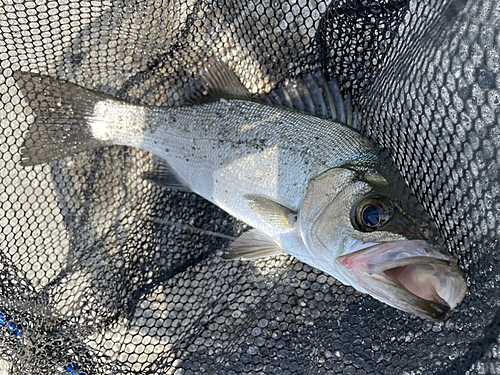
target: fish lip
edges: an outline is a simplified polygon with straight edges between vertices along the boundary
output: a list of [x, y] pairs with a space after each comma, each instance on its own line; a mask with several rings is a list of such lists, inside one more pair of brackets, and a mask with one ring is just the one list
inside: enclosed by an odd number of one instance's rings
[[[377, 243], [359, 243], [362, 241], [357, 241], [352, 245], [349, 253], [337, 258], [340, 263], [348, 269], [366, 272], [370, 274], [383, 272], [388, 269], [409, 264], [411, 259], [411, 264], [419, 263], [436, 262], [449, 264], [452, 262], [456, 262], [452, 257], [442, 252], [443, 246], [433, 244], [424, 240], [402, 240]], [[360, 260], [363, 255], [366, 259], [369, 253], [371, 262], [362, 263]], [[403, 249], [407, 251], [398, 254], [393, 251]], [[383, 252], [386, 256], [381, 256]], [[410, 255], [405, 257], [405, 253]]]
[[[352, 244], [350, 253], [337, 258], [339, 263], [354, 274], [355, 280], [362, 290], [376, 298], [394, 307], [414, 314], [432, 321], [441, 321], [446, 319], [450, 316], [453, 309], [465, 296], [466, 288], [465, 280], [455, 260], [449, 255], [442, 252], [443, 247], [424, 240], [404, 240], [378, 243], [359, 243], [362, 241], [356, 241]], [[452, 286], [453, 291], [457, 290], [451, 304], [440, 297], [439, 301], [424, 299], [408, 290], [401, 282], [391, 276], [391, 271], [402, 267], [426, 264], [445, 270], [444, 275], [453, 279]]]

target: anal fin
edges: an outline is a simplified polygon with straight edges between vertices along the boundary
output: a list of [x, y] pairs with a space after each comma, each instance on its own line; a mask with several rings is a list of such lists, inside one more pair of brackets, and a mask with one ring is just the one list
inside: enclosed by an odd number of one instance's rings
[[226, 260], [232, 260], [237, 259], [248, 260], [255, 259], [282, 254], [285, 254], [284, 250], [270, 237], [257, 229], [253, 229], [244, 233], [233, 242], [227, 252], [222, 255], [222, 258]]
[[174, 172], [165, 160], [159, 157], [155, 156], [153, 158], [153, 168], [149, 171], [142, 174], [142, 177], [162, 187], [167, 188], [174, 190], [181, 191], [190, 192], [191, 190], [182, 183]]

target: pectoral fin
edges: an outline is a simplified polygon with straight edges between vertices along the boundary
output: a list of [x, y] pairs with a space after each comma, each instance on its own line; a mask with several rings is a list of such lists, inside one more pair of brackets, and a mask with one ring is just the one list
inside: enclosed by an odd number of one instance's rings
[[232, 260], [237, 259], [248, 260], [271, 256], [277, 255], [285, 253], [274, 240], [257, 229], [253, 229], [243, 234], [234, 241], [226, 253], [222, 255], [222, 258], [226, 260]]
[[268, 198], [256, 195], [245, 195], [245, 198], [252, 209], [259, 217], [264, 222], [271, 226], [284, 229], [291, 228], [297, 217], [297, 213], [294, 211]]

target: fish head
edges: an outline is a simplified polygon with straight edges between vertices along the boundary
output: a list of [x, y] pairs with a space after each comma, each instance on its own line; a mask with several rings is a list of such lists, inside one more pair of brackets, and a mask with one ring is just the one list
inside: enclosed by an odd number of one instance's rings
[[308, 250], [308, 262], [358, 290], [394, 307], [433, 321], [445, 320], [466, 294], [466, 281], [455, 260], [445, 250], [444, 244], [430, 217], [407, 186], [394, 166], [385, 162], [366, 165], [348, 165], [328, 170], [309, 181], [306, 195], [299, 210], [298, 225], [302, 238]]

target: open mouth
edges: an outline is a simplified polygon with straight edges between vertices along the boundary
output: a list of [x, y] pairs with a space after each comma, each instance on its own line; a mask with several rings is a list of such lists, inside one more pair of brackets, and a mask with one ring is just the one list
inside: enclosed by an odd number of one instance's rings
[[356, 242], [353, 246], [353, 252], [338, 258], [339, 262], [349, 270], [355, 273], [359, 283], [365, 290], [376, 298], [398, 308], [426, 318], [432, 320], [442, 320], [447, 318], [453, 309], [464, 298], [466, 291], [466, 282], [455, 260], [448, 255], [441, 253], [438, 248], [426, 241], [418, 240], [416, 241], [396, 241], [378, 244]]

